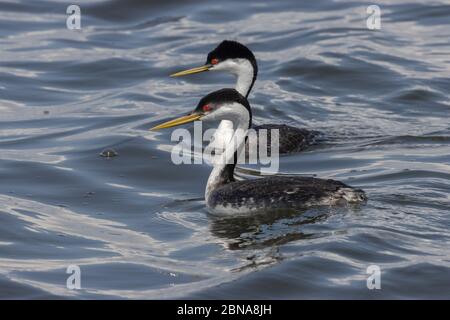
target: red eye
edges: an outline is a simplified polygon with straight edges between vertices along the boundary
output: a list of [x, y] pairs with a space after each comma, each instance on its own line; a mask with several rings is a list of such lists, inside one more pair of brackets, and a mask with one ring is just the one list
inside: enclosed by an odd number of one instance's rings
[[213, 59], [211, 59], [211, 64], [214, 65], [219, 63], [219, 60], [215, 58]]
[[208, 105], [204, 105], [202, 108], [204, 112], [212, 111], [210, 110], [212, 109], [210, 105], [206, 104]]

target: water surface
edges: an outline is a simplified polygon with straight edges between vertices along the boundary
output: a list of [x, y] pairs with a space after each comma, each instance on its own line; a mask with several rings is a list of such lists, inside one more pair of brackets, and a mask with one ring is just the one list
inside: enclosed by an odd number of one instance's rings
[[[0, 298], [8, 298], [352, 298], [448, 298], [450, 293], [450, 115], [450, 3], [446, 1], [378, 1], [382, 11], [381, 31], [366, 29], [366, 8], [372, 2], [360, 1], [180, 1], [78, 1], [82, 11], [82, 30], [73, 31], [66, 29], [66, 1], [6, 1], [0, 2]], [[205, 62], [207, 52], [224, 39], [240, 40], [254, 50], [261, 70], [250, 99], [256, 123], [284, 123], [322, 131], [326, 141], [303, 153], [281, 158], [281, 173], [314, 175], [336, 179], [366, 190], [370, 201], [360, 208], [315, 208], [287, 215], [217, 220], [206, 212], [203, 199], [204, 186], [211, 167], [206, 165], [176, 166], [170, 160], [170, 130], [156, 133], [146, 130], [161, 121], [189, 110], [208, 92], [233, 85], [233, 77], [223, 74], [203, 74], [181, 79], [168, 78], [170, 73]], [[372, 264], [381, 267], [381, 290], [366, 289], [366, 268]], [[66, 289], [67, 266], [78, 265], [81, 269], [81, 290]], [[103, 150], [113, 148], [119, 155], [108, 159], [99, 155]], [[238, 175], [257, 175], [257, 171], [240, 169]]]

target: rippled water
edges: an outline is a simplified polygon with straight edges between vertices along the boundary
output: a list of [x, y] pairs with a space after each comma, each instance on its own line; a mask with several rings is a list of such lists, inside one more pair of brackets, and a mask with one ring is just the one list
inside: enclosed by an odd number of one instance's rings
[[[450, 113], [450, 1], [377, 1], [383, 14], [379, 32], [366, 29], [366, 7], [372, 3], [364, 1], [238, 1], [216, 2], [171, 0], [161, 1], [77, 1], [82, 11], [82, 31], [66, 30], [66, 1], [0, 1], [0, 298], [38, 298], [55, 297], [98, 298], [448, 298], [450, 293]], [[303, 153], [281, 158], [281, 173], [309, 174], [341, 180], [366, 190], [369, 200], [365, 207], [312, 209], [287, 216], [267, 216], [223, 220], [207, 215], [202, 195], [210, 168], [206, 165], [176, 166], [170, 160], [170, 130], [156, 133], [146, 130], [160, 121], [190, 110], [205, 93], [234, 84], [234, 79], [226, 74], [210, 73], [179, 79], [168, 78], [169, 73], [205, 62], [207, 52], [224, 39], [237, 39], [255, 51], [261, 71], [250, 99], [257, 123], [286, 123], [325, 132], [325, 142]], [[81, 290], [66, 289], [66, 268], [73, 263], [81, 268]], [[366, 289], [366, 268], [373, 263], [381, 268], [381, 290]], [[119, 156], [109, 159], [98, 155], [105, 148], [115, 149]], [[240, 169], [238, 175], [258, 175], [254, 169]]]

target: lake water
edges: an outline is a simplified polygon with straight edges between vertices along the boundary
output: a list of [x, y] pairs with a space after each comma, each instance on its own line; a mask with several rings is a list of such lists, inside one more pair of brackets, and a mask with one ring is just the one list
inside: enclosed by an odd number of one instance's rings
[[[0, 1], [0, 298], [287, 298], [450, 298], [450, 41], [450, 1], [376, 1], [381, 9], [381, 30], [369, 30], [366, 25], [368, 1], [160, 1], [75, 1], [81, 7], [81, 31], [66, 29], [67, 1], [42, 0]], [[261, 70], [250, 98], [256, 123], [283, 123], [324, 132], [324, 141], [306, 152], [281, 157], [280, 172], [337, 179], [365, 190], [370, 201], [358, 208], [314, 208], [291, 215], [220, 219], [208, 215], [203, 200], [204, 186], [210, 170], [209, 165], [173, 165], [170, 159], [171, 130], [150, 133], [147, 129], [164, 120], [191, 110], [205, 93], [235, 84], [232, 75], [212, 73], [174, 79], [168, 74], [204, 63], [207, 53], [225, 38], [241, 41], [254, 51]], [[66, 287], [67, 267], [76, 264], [81, 270], [81, 290], [70, 290]], [[367, 288], [367, 267], [377, 265], [381, 273], [381, 290]], [[105, 149], [114, 149], [119, 155], [108, 159], [98, 155]], [[252, 168], [239, 168], [237, 174], [255, 176], [259, 173]]]

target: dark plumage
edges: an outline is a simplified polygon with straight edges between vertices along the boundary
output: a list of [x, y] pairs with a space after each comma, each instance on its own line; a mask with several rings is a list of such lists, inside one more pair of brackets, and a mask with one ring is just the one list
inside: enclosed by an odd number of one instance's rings
[[270, 157], [271, 151], [271, 147], [270, 143], [271, 139], [271, 130], [275, 129], [279, 129], [279, 154], [283, 154], [297, 152], [301, 151], [314, 144], [319, 133], [316, 131], [310, 131], [306, 129], [294, 127], [283, 124], [265, 124], [261, 125], [252, 127], [257, 133], [259, 138], [259, 130], [267, 130], [267, 153]]
[[340, 181], [319, 179], [310, 177], [293, 177], [271, 176], [265, 178], [250, 180], [230, 182], [219, 187], [212, 192], [208, 200], [208, 206], [214, 208], [218, 206], [224, 206], [231, 212], [240, 210], [248, 212], [263, 210], [290, 210], [313, 205], [334, 205], [342, 202], [355, 203], [367, 200], [365, 194], [361, 189], [354, 189]]

